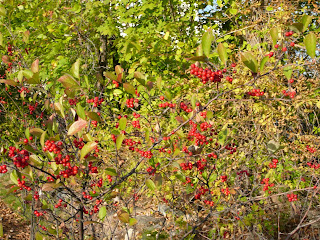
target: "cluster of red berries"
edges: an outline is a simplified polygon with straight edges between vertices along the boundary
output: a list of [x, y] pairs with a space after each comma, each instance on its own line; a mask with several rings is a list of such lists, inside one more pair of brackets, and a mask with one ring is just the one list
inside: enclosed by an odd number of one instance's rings
[[203, 195], [210, 190], [206, 188], [205, 189], [202, 185], [199, 190], [198, 188], [198, 192], [199, 193], [195, 194], [195, 199], [200, 199], [202, 195]]
[[[0, 97], [0, 103], [2, 104], [6, 104], [8, 102], [6, 102], [4, 97]], [[1, 79], [1, 75], [0, 77]]]
[[205, 200], [204, 199], [204, 203], [212, 207], [214, 204], [214, 202], [213, 201]]
[[200, 173], [201, 175], [202, 173], [202, 172], [206, 166], [207, 160], [203, 158], [203, 159], [197, 161], [195, 164], [197, 168], [197, 169]]
[[200, 130], [202, 131], [206, 131], [211, 128], [212, 128], [212, 125], [206, 122], [204, 122], [200, 124]]
[[127, 99], [126, 102], [126, 104], [128, 108], [134, 108], [134, 103], [139, 103], [139, 99], [129, 98], [131, 99]]
[[191, 110], [193, 109], [189, 108], [188, 107], [185, 103], [181, 102], [180, 104], [180, 108], [186, 112], [189, 113], [193, 111]]
[[48, 140], [45, 143], [45, 147], [43, 147], [43, 151], [46, 152], [46, 151], [53, 152], [55, 154], [59, 154], [61, 153], [61, 149], [60, 147], [62, 146], [62, 142], [58, 141], [60, 142], [55, 143], [55, 141], [51, 140], [52, 141]]
[[220, 178], [222, 182], [226, 182], [227, 180], [227, 176], [225, 175], [221, 176], [220, 177]]
[[200, 117], [201, 116], [204, 118], [206, 118], [207, 114], [207, 111], [204, 111], [200, 113]]
[[36, 109], [38, 105], [38, 103], [33, 104], [35, 105], [29, 104], [28, 106], [29, 110], [29, 114], [32, 115]]
[[320, 164], [312, 164], [311, 162], [307, 162], [307, 165], [312, 168], [317, 169], [319, 169], [320, 168]]
[[224, 188], [226, 189], [221, 189], [221, 192], [225, 194], [227, 197], [230, 193], [230, 192], [228, 188]]
[[196, 76], [200, 79], [201, 79], [202, 83], [205, 84], [210, 81], [211, 82], [221, 82], [221, 80], [223, 77], [223, 76], [222, 72], [226, 72], [226, 68], [222, 71], [219, 70], [215, 72], [207, 68], [205, 69], [197, 67], [195, 64], [191, 64], [191, 67], [190, 74]]
[[102, 200], [96, 200], [96, 204], [94, 205], [93, 209], [90, 213], [91, 216], [93, 213], [97, 213], [99, 210], [99, 206], [102, 202]]
[[64, 158], [60, 152], [55, 158], [55, 160], [54, 158], [55, 162], [57, 165], [62, 164], [64, 166], [70, 167], [71, 166], [70, 163], [70, 159], [71, 159], [70, 155], [66, 155]]
[[161, 163], [157, 163], [155, 166], [155, 168], [154, 168], [151, 166], [146, 169], [149, 175], [150, 175], [154, 176], [156, 172], [157, 168], [160, 164]]
[[30, 93], [30, 90], [29, 89], [25, 87], [21, 87], [21, 89], [18, 89], [19, 94], [20, 93], [25, 92], [26, 93]]
[[99, 99], [99, 97], [94, 97], [93, 99], [89, 99], [88, 98], [87, 103], [93, 103], [93, 106], [96, 107], [100, 105], [102, 104], [100, 103], [104, 102], [104, 99], [103, 98]]
[[81, 150], [85, 144], [83, 141], [83, 138], [79, 138], [79, 140], [75, 139], [73, 141], [75, 147]]
[[[60, 171], [59, 175], [56, 177], [60, 178], [60, 176], [63, 176], [65, 178], [69, 178], [71, 176], [76, 176], [78, 172], [78, 167], [76, 166], [70, 167], [72, 166], [68, 166], [68, 168], [66, 170]], [[67, 164], [70, 165], [70, 163]]]
[[112, 82], [115, 86], [117, 89], [119, 87], [119, 83], [117, 81], [113, 80]]
[[195, 138], [195, 144], [196, 146], [206, 144], [207, 146], [208, 142], [206, 136], [199, 133], [197, 126], [197, 124], [192, 121], [189, 122], [189, 123], [192, 127], [189, 132], [188, 135], [187, 139], [191, 141], [193, 141]]
[[24, 168], [28, 166], [29, 164], [28, 162], [30, 153], [29, 152], [25, 150], [21, 150], [21, 151], [12, 146], [10, 146], [8, 156], [12, 159], [15, 166], [18, 167]]
[[79, 99], [74, 98], [76, 99], [69, 99], [68, 101], [70, 105], [70, 106], [75, 105], [77, 104], [78, 100]]
[[165, 107], [173, 108], [177, 105], [176, 104], [167, 102], [163, 103], [160, 103], [158, 106], [161, 108], [167, 108]]
[[285, 36], [288, 37], [293, 35], [293, 31], [289, 31], [285, 33]]
[[168, 152], [166, 153], [171, 154], [171, 150], [169, 149], [167, 150], [163, 147], [159, 149], [160, 154], [161, 152], [165, 153]]
[[7, 49], [8, 55], [13, 56], [13, 50], [12, 46], [9, 42], [7, 43], [8, 45]]
[[26, 183], [25, 180], [22, 180], [25, 179], [25, 176], [22, 176], [22, 179], [21, 181], [19, 178], [17, 179], [18, 185], [20, 188], [18, 189], [22, 190], [23, 188], [27, 190], [27, 191], [31, 191], [31, 187], [26, 186], [25, 183]]
[[116, 143], [116, 137], [113, 133], [111, 136], [112, 139], [114, 143], [115, 141]]
[[124, 144], [128, 146], [132, 146], [136, 145], [141, 144], [141, 143], [140, 139], [139, 141], [135, 141], [131, 139], [125, 139], [124, 142]]
[[252, 89], [251, 91], [247, 92], [248, 95], [253, 96], [257, 96], [257, 97], [265, 95], [264, 94], [264, 92], [259, 89]]
[[230, 82], [231, 84], [233, 80], [233, 78], [229, 76], [226, 76], [226, 80]]
[[39, 195], [38, 191], [34, 191], [36, 192], [34, 193], [33, 197], [35, 200], [39, 200]]
[[88, 195], [85, 191], [83, 193], [82, 191], [83, 198], [86, 199], [92, 200], [93, 199], [92, 195], [91, 197], [89, 193]]
[[185, 162], [187, 163], [180, 163], [180, 167], [184, 170], [191, 170], [193, 166], [194, 165], [190, 162]]
[[272, 168], [276, 168], [277, 167], [278, 159], [273, 159], [271, 163], [269, 163], [269, 166], [272, 170]]
[[98, 173], [98, 168], [97, 167], [93, 167], [92, 164], [94, 163], [90, 162], [89, 161], [88, 167], [91, 173]]
[[315, 153], [316, 151], [316, 149], [311, 147], [308, 145], [306, 147], [308, 152], [309, 151], [311, 153]]
[[53, 182], [54, 181], [53, 177], [49, 176], [47, 178], [48, 183], [49, 182]]
[[135, 121], [132, 121], [132, 125], [135, 129], [136, 128], [140, 129], [141, 128], [139, 120]]
[[288, 201], [291, 202], [297, 201], [297, 195], [292, 193], [293, 194], [287, 194]]
[[141, 116], [141, 115], [134, 112], [133, 113], [133, 117], [138, 118]]
[[[269, 187], [273, 187], [274, 185], [274, 183], [269, 184], [269, 180], [271, 179], [268, 178], [264, 178], [261, 183], [262, 184], [264, 184], [263, 191], [265, 191], [269, 190]], [[269, 193], [271, 193], [270, 190]]]
[[5, 165], [1, 165], [0, 168], [0, 173], [4, 173], [2, 174], [7, 173], [7, 166]]
[[212, 158], [216, 159], [217, 157], [217, 155], [213, 153], [209, 153], [211, 154], [208, 154], [208, 158]]
[[34, 211], [34, 215], [36, 215], [38, 217], [42, 216], [47, 213], [45, 212], [47, 211], [40, 212], [36, 210]]
[[62, 206], [66, 208], [67, 206], [67, 204], [62, 205], [63, 200], [61, 199], [59, 199], [58, 202], [58, 204], [57, 204], [53, 207], [58, 208]]
[[97, 127], [98, 121], [92, 120], [91, 123], [94, 127]]
[[296, 92], [294, 91], [290, 91], [282, 90], [283, 95], [285, 96], [289, 96], [290, 98], [294, 98], [296, 94]]
[[89, 186], [92, 187], [97, 186], [98, 187], [102, 187], [103, 180], [104, 179], [100, 178], [97, 183], [93, 183]]
[[194, 184], [193, 184], [191, 179], [188, 177], [186, 177], [186, 181], [183, 183], [184, 185], [189, 184], [192, 186], [194, 186]]
[[[47, 228], [46, 227], [39, 224], [40, 229], [41, 228], [45, 231], [47, 231]], [[44, 212], [45, 214], [45, 211]]]

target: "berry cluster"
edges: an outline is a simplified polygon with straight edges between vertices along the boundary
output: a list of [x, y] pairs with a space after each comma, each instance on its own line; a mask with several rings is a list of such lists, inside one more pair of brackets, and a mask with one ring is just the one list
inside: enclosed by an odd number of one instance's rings
[[290, 91], [282, 90], [283, 95], [285, 96], [289, 96], [290, 98], [294, 98], [296, 94], [296, 92], [294, 91]]
[[289, 31], [285, 33], [285, 36], [288, 37], [293, 35], [293, 31]]
[[208, 158], [212, 158], [216, 159], [217, 157], [217, 155], [213, 153], [209, 153], [211, 154], [208, 154]]
[[206, 122], [204, 122], [200, 124], [200, 130], [202, 131], [206, 131], [211, 128], [212, 128], [212, 125]]
[[[222, 71], [218, 70], [218, 71], [215, 72], [207, 68], [205, 69], [197, 67], [195, 64], [192, 64], [191, 67], [190, 74], [196, 76], [200, 79], [201, 79], [202, 83], [205, 84], [210, 81], [211, 82], [221, 82], [221, 80], [223, 77]], [[226, 69], [222, 70], [226, 73]]]
[[161, 163], [157, 163], [155, 166], [155, 168], [154, 168], [151, 166], [146, 169], [149, 175], [150, 175], [154, 176], [156, 172], [157, 168], [160, 164]]
[[70, 155], [66, 155], [65, 157], [61, 156], [63, 155], [59, 153], [55, 158], [55, 162], [57, 165], [62, 164], [64, 166], [70, 167], [71, 166], [70, 163], [70, 159], [71, 159]]
[[87, 103], [93, 103], [93, 106], [96, 107], [100, 105], [102, 104], [100, 103], [104, 102], [104, 99], [103, 98], [99, 99], [99, 97], [94, 97], [93, 99], [89, 99], [88, 98]]
[[131, 99], [127, 99], [126, 102], [126, 104], [128, 108], [134, 108], [134, 103], [139, 103], [139, 99], [129, 98]]
[[78, 100], [79, 99], [74, 98], [76, 99], [69, 99], [68, 101], [70, 105], [70, 106], [75, 105], [77, 104]]
[[117, 89], [119, 87], [119, 83], [117, 81], [113, 80], [112, 82], [115, 86]]
[[132, 121], [132, 125], [135, 129], [136, 128], [140, 129], [140, 125], [139, 120], [135, 121]]
[[60, 178], [60, 176], [63, 176], [65, 178], [69, 178], [71, 176], [76, 176], [78, 172], [78, 168], [77, 166], [71, 167], [69, 162], [69, 165], [67, 169], [62, 171], [60, 171], [59, 175], [56, 177]]
[[158, 106], [161, 108], [170, 107], [168, 108], [173, 108], [177, 105], [176, 104], [167, 102], [163, 103], [160, 103]]
[[58, 208], [62, 206], [66, 208], [67, 206], [67, 204], [62, 205], [63, 200], [61, 199], [59, 199], [58, 202], [58, 204], [57, 204], [53, 207]]
[[308, 152], [309, 151], [311, 153], [315, 153], [316, 151], [316, 149], [311, 147], [308, 145], [306, 147]]
[[[43, 229], [45, 231], [47, 231], [47, 228], [46, 227], [39, 224], [39, 227]], [[42, 213], [47, 213], [45, 211]]]
[[226, 182], [227, 180], [227, 176], [225, 175], [221, 176], [220, 177], [220, 178], [222, 182]]
[[221, 192], [225, 194], [227, 197], [230, 193], [230, 192], [228, 188], [224, 188], [226, 189], [221, 189]]
[[288, 201], [291, 202], [297, 201], [297, 195], [292, 193], [293, 194], [287, 194]]
[[205, 188], [202, 186], [201, 185], [200, 189], [199, 189], [197, 194], [195, 194], [195, 199], [200, 199], [202, 195], [204, 195], [207, 191], [208, 193], [209, 189]]
[[271, 163], [269, 163], [269, 166], [272, 170], [272, 168], [276, 168], [277, 167], [278, 159], [273, 159]]
[[15, 166], [18, 167], [24, 168], [28, 166], [29, 164], [28, 162], [30, 153], [29, 152], [25, 150], [21, 150], [21, 151], [12, 146], [9, 147], [9, 152], [8, 156], [12, 159]]
[[194, 165], [190, 162], [185, 162], [187, 163], [180, 163], [180, 167], [184, 170], [191, 170], [193, 166]]
[[213, 201], [205, 200], [204, 199], [204, 203], [212, 207], [214, 204], [214, 202]]
[[94, 127], [97, 127], [98, 121], [92, 120], [91, 123]]
[[0, 168], [0, 173], [4, 173], [2, 174], [7, 173], [7, 166], [5, 165], [1, 165]]
[[206, 166], [206, 164], [207, 160], [203, 158], [203, 159], [197, 161], [195, 164], [197, 168], [197, 169], [200, 173], [201, 175], [202, 173], [202, 172]]
[[92, 162], [89, 162], [88, 167], [91, 173], [98, 173], [98, 168], [97, 167], [93, 167], [92, 164]]
[[46, 212], [47, 211], [40, 212], [36, 210], [35, 209], [34, 214], [38, 217], [43, 216]]
[[185, 103], [181, 102], [180, 104], [180, 108], [186, 112], [189, 113], [193, 111], [191, 110], [193, 109], [189, 108], [188, 107]]
[[[269, 187], [273, 187], [274, 185], [274, 183], [269, 184], [269, 180], [271, 179], [268, 178], [264, 178], [261, 183], [262, 184], [264, 184], [263, 191], [265, 191], [269, 190]], [[270, 190], [269, 193], [271, 193]]]
[[242, 174], [245, 173], [248, 177], [249, 175], [249, 174], [247, 170], [243, 170], [239, 172], [237, 172], [237, 175], [239, 175], [239, 179], [240, 179]]
[[134, 112], [133, 113], [133, 117], [135, 118], [139, 118], [140, 116], [141, 115]]
[[29, 104], [31, 105], [28, 105], [29, 110], [29, 114], [32, 115], [36, 109], [38, 105], [38, 103], [33, 104], [35, 105]]
[[[25, 180], [20, 180], [19, 178], [17, 179], [18, 185], [20, 188], [18, 189], [22, 190], [23, 188], [27, 190], [27, 191], [31, 191], [31, 187], [26, 186], [25, 183], [26, 183]], [[22, 179], [25, 179], [25, 176], [22, 176]]]
[[207, 114], [207, 111], [202, 111], [204, 112], [200, 112], [200, 116], [203, 116], [201, 117], [206, 118]]
[[259, 90], [261, 89], [252, 89], [251, 91], [247, 92], [248, 95], [253, 96], [257, 96], [257, 97], [265, 95], [264, 94], [264, 92], [262, 91]]
[[230, 82], [231, 84], [233, 80], [233, 78], [229, 76], [226, 76], [226, 80]]
[[116, 142], [116, 137], [113, 133], [111, 136], [113, 142]]
[[38, 191], [34, 191], [36, 192], [34, 193], [33, 197], [35, 200], [39, 200], [39, 195]]
[[30, 90], [29, 89], [25, 87], [21, 87], [21, 89], [18, 89], [19, 94], [20, 93], [25, 92], [26, 93], [30, 93]]
[[47, 178], [48, 183], [49, 182], [53, 182], [54, 181], [53, 177], [49, 176]]
[[53, 141], [47, 140], [45, 143], [45, 147], [43, 147], [43, 151], [46, 152], [46, 151], [53, 152], [55, 154], [59, 154], [61, 153], [61, 149], [60, 147], [62, 146], [62, 142], [58, 141], [60, 142], [55, 143], [55, 141], [51, 140]]
[[188, 177], [186, 177], [186, 181], [183, 183], [184, 185], [189, 184], [192, 186], [194, 186], [194, 184], [193, 184], [191, 179]]

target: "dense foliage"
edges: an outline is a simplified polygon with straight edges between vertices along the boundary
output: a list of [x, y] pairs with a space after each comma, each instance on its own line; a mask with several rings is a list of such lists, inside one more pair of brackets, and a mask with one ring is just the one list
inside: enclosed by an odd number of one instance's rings
[[[209, 239], [230, 238], [269, 239], [315, 237], [316, 232], [313, 228], [318, 221], [319, 187], [318, 137], [320, 112], [319, 81], [319, 15], [317, 2], [292, 1], [288, 4], [259, 1], [219, 0], [211, 6], [209, 1], [81, 1], [13, 0], [1, 2], [0, 51], [2, 55], [0, 89], [0, 125], [1, 137], [0, 174], [9, 174], [13, 186], [7, 193], [14, 192], [25, 201], [31, 221], [32, 239], [90, 239], [139, 238]], [[157, 229], [141, 229], [137, 212], [140, 208], [152, 210], [151, 216], [161, 215], [163, 220]]]

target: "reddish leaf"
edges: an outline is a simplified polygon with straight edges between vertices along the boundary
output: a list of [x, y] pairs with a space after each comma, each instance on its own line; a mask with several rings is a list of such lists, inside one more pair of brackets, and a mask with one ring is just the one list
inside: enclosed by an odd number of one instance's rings
[[32, 63], [31, 67], [31, 71], [34, 73], [37, 73], [39, 70], [39, 59], [37, 59]]
[[70, 127], [68, 131], [68, 135], [73, 135], [80, 131], [87, 126], [87, 121], [84, 120], [80, 118], [79, 120], [73, 123]]
[[79, 84], [71, 75], [67, 74], [64, 75], [57, 80], [62, 83], [65, 88], [71, 88], [77, 86], [79, 86]]
[[12, 80], [0, 80], [0, 83], [4, 83], [12, 86], [17, 86], [20, 85], [16, 82]]

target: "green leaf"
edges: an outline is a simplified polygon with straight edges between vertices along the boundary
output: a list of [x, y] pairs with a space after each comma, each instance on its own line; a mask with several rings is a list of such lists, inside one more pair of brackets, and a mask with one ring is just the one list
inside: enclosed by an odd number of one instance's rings
[[119, 120], [119, 130], [124, 130], [126, 128], [127, 122], [127, 118], [123, 117]]
[[154, 182], [150, 179], [146, 180], [146, 185], [150, 190], [154, 191], [156, 187]]
[[34, 73], [30, 70], [23, 70], [23, 76], [28, 79], [32, 78], [32, 77]]
[[244, 53], [241, 53], [241, 59], [242, 61], [252, 72], [257, 73], [258, 69], [258, 64], [256, 60], [252, 54], [248, 52]]
[[0, 223], [0, 237], [3, 237], [4, 236], [3, 229], [2, 220]]
[[304, 42], [305, 46], [307, 50], [308, 55], [312, 58], [315, 58], [316, 54], [316, 44], [317, 40], [316, 35], [312, 32], [310, 33], [306, 36], [305, 35]]
[[75, 78], [79, 79], [80, 77], [79, 69], [80, 67], [80, 59], [76, 59], [78, 60], [72, 65], [71, 69], [71, 73]]
[[98, 216], [100, 220], [103, 220], [105, 217], [107, 213], [106, 206], [102, 206], [99, 210]]
[[312, 16], [304, 15], [302, 18], [303, 29], [302, 30], [303, 32], [306, 31], [313, 18]]
[[112, 176], [117, 176], [118, 175], [115, 169], [111, 168], [106, 168], [105, 170], [105, 174]]
[[129, 225], [132, 226], [136, 224], [137, 224], [137, 220], [134, 218], [130, 218], [129, 221]]
[[233, 15], [236, 15], [238, 11], [237, 9], [230, 9], [230, 13]]
[[169, 91], [165, 91], [165, 95], [166, 99], [170, 100], [168, 101], [172, 100], [172, 96], [170, 92]]
[[270, 30], [270, 34], [273, 41], [273, 45], [274, 45], [276, 44], [279, 37], [279, 28], [275, 27], [277, 28], [273, 28]]
[[61, 83], [62, 83], [62, 85], [66, 88], [70, 88], [74, 87], [79, 86], [79, 84], [71, 75], [67, 74], [64, 75], [57, 80]]
[[274, 140], [270, 140], [267, 144], [267, 150], [272, 153], [276, 152], [279, 148], [280, 147], [279, 142], [277, 142]]
[[269, 57], [268, 56], [264, 57], [261, 61], [260, 66], [260, 68], [261, 73], [264, 69], [264, 67], [266, 63], [269, 59]]
[[4, 7], [0, 7], [0, 16], [6, 16], [6, 9]]
[[218, 140], [219, 144], [224, 145], [225, 141], [227, 137], [228, 131], [227, 127], [226, 129], [221, 130], [218, 134]]
[[105, 72], [103, 73], [105, 77], [111, 80], [117, 81], [117, 77], [114, 73], [110, 72]]
[[117, 137], [116, 142], [116, 148], [119, 149], [120, 149], [120, 148], [125, 137], [123, 134], [121, 134]]
[[212, 31], [210, 30], [206, 32], [205, 32], [202, 37], [202, 47], [203, 51], [206, 56], [209, 56], [211, 49], [212, 39], [213, 41], [212, 35]]
[[84, 110], [83, 107], [82, 107], [80, 102], [78, 102], [76, 106], [76, 111], [78, 115], [81, 119], [86, 119], [86, 115]]
[[28, 78], [26, 82], [30, 84], [39, 84], [40, 83], [39, 72], [35, 73], [34, 73], [32, 77], [29, 79]]
[[46, 239], [44, 235], [39, 232], [36, 232], [35, 236], [35, 240], [42, 240]]
[[1, 32], [0, 35], [0, 46], [3, 46], [3, 36]]
[[193, 108], [194, 109], [196, 105], [196, 96], [194, 93], [191, 98], [191, 104]]
[[42, 161], [40, 160], [38, 156], [34, 155], [30, 155], [29, 158], [30, 162], [34, 165], [37, 166], [41, 166], [42, 165]]
[[287, 65], [289, 66], [285, 66], [283, 69], [284, 74], [288, 80], [291, 79], [292, 73], [293, 72], [292, 67], [291, 65]]
[[100, 122], [101, 120], [100, 116], [95, 112], [86, 112], [86, 114], [90, 119], [95, 121]]
[[8, 84], [8, 85], [12, 86], [16, 86], [20, 85], [16, 82], [12, 80], [0, 80], [0, 83]]
[[123, 86], [126, 92], [127, 92], [134, 95], [135, 93], [135, 88], [129, 83], [124, 83]]
[[145, 86], [146, 83], [145, 82], [146, 79], [144, 75], [140, 72], [136, 72], [135, 71], [134, 76], [138, 82], [144, 86]]
[[290, 24], [289, 29], [290, 29], [298, 33], [302, 32], [303, 30], [303, 24], [301, 23], [295, 23], [291, 25]]
[[95, 149], [95, 147], [99, 144], [94, 141], [91, 142], [89, 142], [84, 145], [80, 152], [80, 160], [84, 159], [85, 156], [93, 150]]
[[125, 223], [129, 223], [130, 219], [129, 213], [123, 210], [122, 210], [117, 214], [119, 219], [119, 220]]
[[41, 137], [41, 136], [44, 131], [42, 129], [38, 128], [34, 128], [30, 129], [30, 134], [33, 135], [40, 137]]
[[18, 185], [18, 183], [17, 179], [19, 178], [18, 175], [17, 171], [15, 170], [14, 170], [10, 173], [10, 177], [11, 181], [17, 185]]
[[46, 131], [44, 131], [41, 135], [40, 139], [40, 143], [42, 147], [44, 147], [46, 134]]
[[208, 57], [204, 56], [193, 56], [195, 57], [187, 58], [186, 59], [186, 60], [191, 61], [195, 61], [208, 62], [209, 58], [208, 60]]
[[82, 119], [79, 119], [79, 120], [73, 123], [70, 127], [68, 131], [67, 135], [74, 135], [80, 131], [87, 126], [88, 122]]
[[220, 59], [225, 66], [226, 66], [226, 63], [228, 58], [227, 51], [223, 44], [224, 43], [219, 43], [217, 49], [218, 54]]
[[181, 181], [184, 182], [186, 182], [186, 180], [184, 176], [180, 173], [176, 173], [178, 174], [175, 174], [175, 177]]
[[25, 133], [26, 138], [29, 140], [30, 134], [30, 129], [28, 128], [26, 128]]

